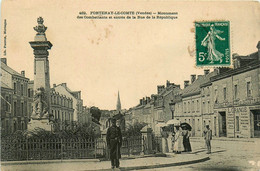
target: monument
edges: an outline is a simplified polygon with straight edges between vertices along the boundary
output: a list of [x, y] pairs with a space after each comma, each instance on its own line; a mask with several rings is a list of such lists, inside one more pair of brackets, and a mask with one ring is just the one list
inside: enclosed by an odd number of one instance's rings
[[34, 41], [29, 42], [32, 48], [33, 48], [34, 56], [34, 94], [33, 101], [32, 105], [33, 109], [30, 122], [28, 124], [28, 130], [35, 130], [36, 128], [40, 128], [46, 130], [51, 131], [52, 124], [50, 110], [50, 81], [49, 64], [48, 55], [49, 55], [48, 51], [52, 46], [51, 42], [47, 40], [45, 33], [46, 29], [47, 31], [47, 27], [45, 27], [43, 23], [44, 21], [42, 17], [39, 17], [37, 20], [38, 25], [33, 29], [37, 32], [35, 36]]

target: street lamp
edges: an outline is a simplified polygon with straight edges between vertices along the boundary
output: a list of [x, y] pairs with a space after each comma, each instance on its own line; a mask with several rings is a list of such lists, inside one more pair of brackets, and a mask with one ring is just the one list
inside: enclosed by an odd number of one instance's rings
[[175, 108], [175, 104], [172, 99], [170, 103], [169, 102], [170, 109], [172, 113], [172, 119], [174, 119], [174, 114]]

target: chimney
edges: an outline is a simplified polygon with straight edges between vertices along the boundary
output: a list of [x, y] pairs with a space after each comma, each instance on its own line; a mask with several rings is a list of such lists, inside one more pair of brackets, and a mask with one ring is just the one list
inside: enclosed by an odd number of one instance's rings
[[67, 87], [67, 84], [65, 83], [60, 84], [64, 87]]
[[144, 96], [143, 98], [142, 102], [143, 100], [143, 105], [145, 105], [146, 104]]
[[7, 59], [5, 58], [1, 58], [1, 62], [2, 62], [7, 65]]
[[184, 82], [184, 88], [188, 87], [189, 86], [189, 82], [190, 81], [186, 80]]
[[142, 99], [140, 99], [140, 105], [142, 105]]
[[53, 88], [57, 87], [56, 86], [56, 84], [53, 84]]
[[165, 86], [163, 85], [158, 85], [157, 88], [157, 93], [160, 94], [165, 88]]
[[256, 47], [257, 47], [258, 51], [258, 59], [260, 62], [260, 41], [259, 41]]
[[191, 85], [196, 79], [196, 75], [194, 74], [192, 75], [191, 76]]
[[21, 75], [25, 77], [25, 71], [23, 71], [25, 70], [21, 71]]
[[204, 69], [204, 75], [210, 74], [209, 73], [210, 70], [209, 69]]
[[166, 82], [166, 87], [169, 87], [170, 85], [170, 81], [168, 79]]

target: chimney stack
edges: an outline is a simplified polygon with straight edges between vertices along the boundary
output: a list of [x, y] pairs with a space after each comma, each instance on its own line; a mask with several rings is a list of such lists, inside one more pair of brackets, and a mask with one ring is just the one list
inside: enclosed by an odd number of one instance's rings
[[1, 62], [2, 62], [7, 65], [7, 59], [5, 58], [1, 58]]
[[64, 87], [67, 87], [67, 84], [65, 83], [60, 84]]
[[170, 85], [170, 81], [168, 79], [166, 82], [166, 87], [169, 87]]
[[186, 80], [184, 82], [184, 88], [188, 87], [189, 86], [189, 82], [190, 81]]
[[158, 85], [157, 88], [157, 93], [160, 94], [165, 88], [165, 86], [163, 85]]
[[196, 75], [194, 74], [192, 75], [191, 76], [191, 85], [196, 79]]
[[209, 73], [210, 70], [209, 69], [204, 69], [204, 75], [210, 74]]
[[25, 71], [23, 71], [25, 70], [21, 71], [21, 75], [25, 77]]
[[140, 99], [140, 105], [144, 104], [143, 103], [142, 99]]

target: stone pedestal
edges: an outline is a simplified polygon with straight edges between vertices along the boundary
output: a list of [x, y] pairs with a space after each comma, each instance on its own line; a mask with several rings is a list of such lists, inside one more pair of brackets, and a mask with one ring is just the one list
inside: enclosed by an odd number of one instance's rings
[[150, 154], [152, 153], [152, 129], [150, 127], [146, 126], [141, 130], [142, 136], [142, 151], [141, 155]]
[[49, 119], [45, 119], [35, 120], [32, 119], [28, 124], [28, 131], [36, 131], [34, 130], [41, 128], [39, 129], [43, 129], [47, 131], [52, 131], [52, 126], [53, 126], [51, 122], [49, 122]]

